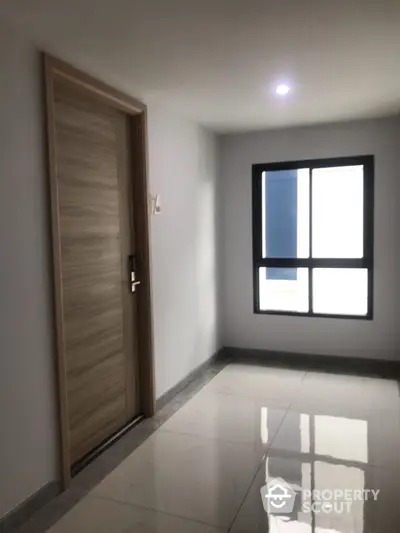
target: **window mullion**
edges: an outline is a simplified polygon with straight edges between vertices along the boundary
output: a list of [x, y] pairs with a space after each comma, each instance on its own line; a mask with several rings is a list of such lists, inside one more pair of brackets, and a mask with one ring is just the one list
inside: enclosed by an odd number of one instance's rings
[[[313, 169], [312, 166], [309, 170], [309, 257], [312, 261], [312, 244], [313, 240], [312, 231], [312, 215], [313, 193], [313, 179], [312, 181], [313, 173]], [[313, 273], [311, 263], [308, 272], [308, 293], [309, 313], [312, 314], [313, 312]]]

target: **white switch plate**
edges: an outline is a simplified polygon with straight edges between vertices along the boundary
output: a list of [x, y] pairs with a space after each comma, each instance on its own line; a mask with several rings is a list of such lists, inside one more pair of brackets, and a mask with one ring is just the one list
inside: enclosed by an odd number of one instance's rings
[[161, 212], [161, 199], [160, 195], [156, 195], [155, 202], [155, 214], [160, 214]]
[[153, 215], [157, 215], [161, 213], [161, 199], [160, 195], [154, 195], [156, 196], [151, 196], [151, 211]]

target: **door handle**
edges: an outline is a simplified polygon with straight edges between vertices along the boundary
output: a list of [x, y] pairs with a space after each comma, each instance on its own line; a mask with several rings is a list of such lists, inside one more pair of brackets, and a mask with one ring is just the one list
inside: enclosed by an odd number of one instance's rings
[[130, 281], [130, 289], [131, 293], [136, 291], [136, 286], [140, 285], [140, 281], [136, 281], [136, 273], [137, 263], [136, 258], [134, 255], [130, 255], [129, 258]]
[[131, 292], [135, 292], [136, 291], [136, 287], [138, 284], [139, 286], [141, 282], [139, 281], [135, 281], [131, 282]]

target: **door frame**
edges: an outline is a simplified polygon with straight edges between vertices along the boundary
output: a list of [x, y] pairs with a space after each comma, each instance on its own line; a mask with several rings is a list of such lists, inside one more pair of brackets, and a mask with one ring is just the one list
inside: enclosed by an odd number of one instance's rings
[[56, 376], [58, 403], [58, 415], [60, 438], [60, 455], [63, 487], [67, 488], [71, 481], [71, 467], [69, 442], [66, 361], [64, 346], [63, 299], [62, 288], [62, 270], [59, 223], [57, 170], [54, 101], [54, 82], [56, 78], [61, 78], [79, 87], [96, 99], [115, 109], [122, 111], [128, 115], [132, 133], [136, 136], [131, 146], [132, 171], [130, 176], [135, 200], [135, 228], [136, 244], [142, 268], [140, 274], [141, 287], [137, 292], [138, 304], [138, 350], [140, 397], [141, 410], [145, 417], [151, 417], [155, 410], [153, 335], [151, 296], [151, 269], [148, 194], [148, 181], [147, 107], [144, 103], [121, 92], [54, 57], [43, 52], [44, 89], [45, 93], [47, 170], [51, 212], [51, 227], [53, 271], [54, 318], [56, 353]]

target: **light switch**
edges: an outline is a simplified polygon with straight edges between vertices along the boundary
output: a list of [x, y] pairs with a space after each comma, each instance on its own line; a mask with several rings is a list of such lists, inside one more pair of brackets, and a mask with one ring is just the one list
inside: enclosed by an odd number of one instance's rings
[[157, 196], [153, 197], [153, 214], [156, 215], [160, 214], [161, 212], [161, 199], [160, 195], [155, 195]]

